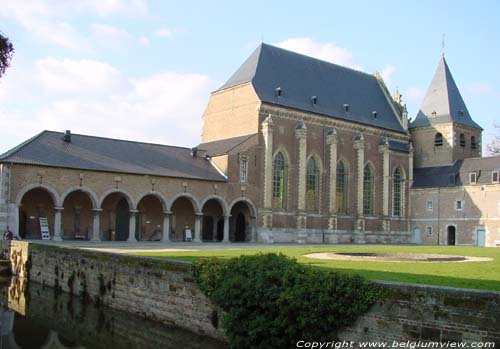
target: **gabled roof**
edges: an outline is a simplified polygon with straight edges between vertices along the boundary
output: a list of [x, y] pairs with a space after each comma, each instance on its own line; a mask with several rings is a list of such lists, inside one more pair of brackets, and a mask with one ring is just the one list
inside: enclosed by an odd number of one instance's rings
[[414, 169], [414, 182], [412, 188], [441, 187], [451, 187], [456, 186], [469, 185], [469, 173], [475, 172], [477, 176], [477, 185], [492, 184], [492, 171], [500, 171], [500, 156], [492, 156], [488, 157], [470, 158], [462, 160], [457, 160], [453, 165], [432, 167], [423, 167]]
[[[272, 104], [301, 110], [399, 132], [407, 133], [402, 127], [394, 110], [380, 83], [375, 76], [262, 43], [230, 78], [227, 82], [216, 91], [220, 91], [246, 83], [251, 83], [261, 101]], [[349, 111], [345, 110], [344, 105], [349, 105]], [[277, 91], [278, 87], [282, 91], [280, 96]], [[313, 96], [317, 97], [315, 104], [313, 101]], [[372, 114], [376, 110], [376, 117]]]
[[442, 56], [439, 62], [432, 81], [418, 113], [414, 121], [410, 123], [410, 128], [421, 127], [452, 122], [477, 128], [482, 128], [474, 122], [469, 113], [462, 97], [450, 71], [444, 56]]
[[213, 166], [201, 156], [191, 157], [191, 149], [186, 148], [113, 139], [74, 134], [71, 135], [71, 142], [64, 142], [62, 132], [44, 131], [38, 135], [0, 156], [0, 162], [37, 165], [101, 171], [149, 175], [220, 181], [225, 180]]
[[256, 135], [255, 132], [254, 134], [250, 134], [242, 136], [234, 137], [215, 141], [198, 144], [197, 148], [202, 152], [204, 151], [203, 155], [209, 156], [211, 157], [220, 155], [224, 155], [228, 153], [240, 145]]

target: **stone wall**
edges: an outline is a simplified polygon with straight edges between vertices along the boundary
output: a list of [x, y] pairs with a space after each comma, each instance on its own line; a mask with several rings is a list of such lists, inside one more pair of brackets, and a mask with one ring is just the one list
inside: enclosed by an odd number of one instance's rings
[[[14, 271], [20, 276], [28, 276], [31, 281], [84, 297], [96, 303], [138, 315], [152, 320], [170, 324], [218, 339], [223, 339], [223, 333], [220, 327], [221, 314], [200, 291], [191, 275], [189, 263], [66, 248], [47, 245], [13, 241], [9, 252]], [[410, 284], [380, 283], [387, 291], [387, 298], [375, 305], [353, 325], [340, 331], [339, 336], [341, 340], [364, 341], [449, 341], [493, 341], [500, 345], [500, 292], [460, 289]], [[1, 251], [6, 251], [8, 242], [0, 241]]]

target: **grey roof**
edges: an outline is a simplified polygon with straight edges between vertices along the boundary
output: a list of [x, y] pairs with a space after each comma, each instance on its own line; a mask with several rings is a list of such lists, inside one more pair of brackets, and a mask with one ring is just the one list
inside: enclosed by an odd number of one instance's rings
[[36, 136], [0, 156], [0, 162], [4, 162], [91, 170], [102, 171], [175, 177], [219, 181], [225, 181], [224, 177], [205, 159], [201, 156], [191, 157], [191, 149], [178, 147], [105, 138], [72, 134], [70, 143], [63, 141], [63, 133], [50, 131], [44, 131]]
[[[364, 124], [399, 132], [406, 133], [402, 127], [388, 97], [384, 92], [379, 82], [375, 76], [303, 55], [262, 43], [218, 91], [233, 87], [244, 83], [251, 82], [260, 100], [264, 102]], [[349, 104], [349, 111], [345, 111], [344, 104]], [[277, 88], [281, 88], [281, 97], [277, 92]], [[313, 96], [317, 97], [317, 102], [313, 104]], [[377, 111], [377, 117], [372, 116], [373, 111]]]
[[409, 153], [409, 143], [407, 142], [401, 142], [393, 140], [389, 140], [389, 149], [396, 151], [402, 152]]
[[197, 147], [201, 151], [205, 151], [204, 155], [210, 156], [210, 157], [227, 154], [228, 153], [243, 143], [256, 135], [257, 134], [250, 134], [248, 135], [240, 136], [209, 142], [199, 144]]
[[469, 185], [469, 173], [475, 172], [477, 175], [477, 185], [492, 184], [492, 171], [500, 171], [500, 156], [490, 156], [492, 157], [473, 158], [458, 160], [452, 165], [435, 167], [423, 167], [414, 169], [414, 179], [413, 188], [438, 187], [448, 187], [465, 185]]
[[418, 113], [415, 119], [410, 123], [410, 128], [421, 127], [452, 122], [477, 128], [481, 128], [471, 117], [463, 99], [450, 71], [444, 56], [442, 56], [439, 62], [432, 81]]

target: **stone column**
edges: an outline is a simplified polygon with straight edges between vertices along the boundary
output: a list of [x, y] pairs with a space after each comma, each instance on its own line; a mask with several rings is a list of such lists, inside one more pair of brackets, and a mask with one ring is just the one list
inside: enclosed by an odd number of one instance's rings
[[202, 242], [201, 237], [201, 221], [203, 214], [201, 213], [196, 213], [195, 216], [195, 228], [193, 240], [195, 242], [200, 243]]
[[364, 222], [363, 199], [363, 190], [364, 168], [364, 138], [362, 133], [360, 133], [355, 137], [354, 144], [354, 149], [356, 150], [357, 160], [357, 172], [356, 176], [357, 180], [357, 193], [356, 197], [357, 199], [356, 222], [355, 230], [358, 232], [364, 232]]
[[227, 243], [230, 241], [229, 238], [229, 223], [230, 215], [225, 215], [224, 218], [224, 223], [223, 238], [223, 242]]
[[218, 222], [220, 217], [214, 216], [213, 217], [213, 225], [212, 230], [213, 232], [212, 237], [212, 241], [216, 242], [217, 241], [218, 229]]
[[264, 199], [263, 222], [264, 228], [271, 229], [272, 225], [272, 205], [273, 165], [273, 136], [274, 124], [270, 115], [262, 123], [262, 130], [264, 141], [264, 189], [263, 187], [264, 195]]
[[250, 218], [250, 238], [251, 236], [250, 242], [257, 242], [258, 238], [256, 229], [257, 217], [253, 216], [251, 217]]
[[[295, 136], [298, 141], [298, 161], [297, 165], [298, 169], [297, 173], [298, 173], [297, 183], [298, 183], [297, 207], [298, 211], [297, 216], [297, 230], [306, 229], [306, 217], [305, 213], [306, 205], [306, 173], [307, 163], [306, 165], [307, 157], [307, 128], [303, 122], [299, 122], [295, 130]], [[300, 238], [297, 240], [301, 240]]]
[[383, 138], [379, 146], [379, 152], [381, 156], [383, 172], [382, 193], [382, 199], [383, 229], [385, 231], [390, 231], [389, 206], [389, 190], [390, 168], [390, 156], [389, 143], [387, 138]]
[[337, 229], [337, 221], [336, 192], [337, 180], [336, 175], [337, 171], [337, 148], [338, 140], [336, 132], [337, 130], [333, 129], [327, 132], [326, 138], [326, 142], [329, 147], [330, 156], [329, 163], [329, 219], [328, 230], [332, 231]]
[[[407, 211], [404, 210], [405, 205], [403, 203], [403, 216], [405, 216], [407, 220], [407, 231], [409, 232], [411, 231], [411, 227], [410, 214], [411, 210], [410, 189], [413, 184], [413, 178], [414, 156], [414, 152], [413, 147], [411, 141], [409, 144], [408, 167], [408, 190], [406, 191], [405, 192], [403, 196], [404, 202], [408, 202], [408, 204]], [[408, 198], [407, 200], [405, 199]]]
[[54, 210], [55, 210], [54, 229], [54, 234], [52, 240], [55, 241], [62, 241], [61, 231], [62, 225], [62, 213], [63, 207], [55, 207]]
[[137, 242], [137, 240], [135, 236], [136, 230], [136, 215], [138, 212], [138, 210], [130, 210], [129, 223], [129, 236], [127, 242]]
[[165, 242], [170, 242], [170, 216], [172, 212], [168, 211], [164, 211], [163, 221], [162, 240], [160, 241]]
[[93, 231], [91, 241], [95, 242], [99, 242], [101, 241], [100, 230], [100, 215], [102, 211], [102, 209], [93, 209]]

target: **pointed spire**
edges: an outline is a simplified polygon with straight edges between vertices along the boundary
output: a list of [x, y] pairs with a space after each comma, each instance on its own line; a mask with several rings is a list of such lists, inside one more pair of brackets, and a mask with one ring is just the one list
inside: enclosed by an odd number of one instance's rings
[[440, 59], [435, 73], [416, 118], [411, 124], [410, 128], [420, 127], [438, 124], [448, 123], [452, 122], [478, 128], [482, 128], [473, 121], [469, 113], [458, 88], [454, 80], [443, 54]]

